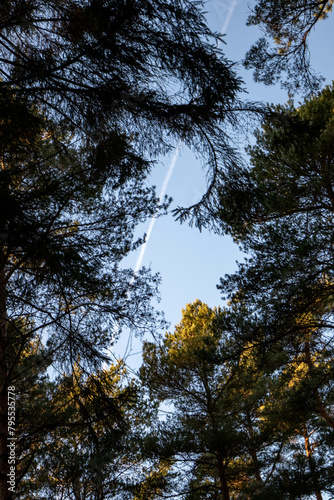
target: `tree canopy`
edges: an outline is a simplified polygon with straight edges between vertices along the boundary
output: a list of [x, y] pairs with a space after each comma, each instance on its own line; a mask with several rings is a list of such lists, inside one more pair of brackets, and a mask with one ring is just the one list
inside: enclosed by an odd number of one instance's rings
[[[19, 123], [28, 133], [22, 132], [16, 145], [11, 138], [17, 129], [11, 114], [11, 122], [3, 122], [2, 144], [3, 148], [1, 179], [3, 190], [1, 218], [2, 249], [1, 262], [2, 284], [7, 302], [1, 305], [6, 311], [7, 323], [22, 316], [34, 322], [35, 331], [43, 329], [45, 334], [55, 329], [52, 349], [62, 349], [74, 359], [80, 349], [83, 361], [88, 344], [86, 335], [92, 336], [95, 355], [109, 343], [116, 331], [115, 325], [124, 321], [134, 324], [139, 321], [131, 310], [134, 297], [138, 292], [146, 302], [150, 293], [143, 275], [134, 276], [132, 271], [118, 269], [120, 260], [142, 241], [133, 241], [133, 231], [137, 224], [156, 213], [159, 207], [153, 188], [146, 188], [144, 182], [145, 163], [129, 148], [115, 139], [119, 152], [113, 147], [113, 161], [108, 163], [99, 157], [98, 152], [74, 143], [68, 131], [56, 128], [31, 108], [26, 111], [27, 121]], [[136, 163], [138, 172], [127, 175], [128, 167], [131, 171]], [[138, 311], [140, 300], [137, 294], [136, 307]], [[13, 106], [17, 108], [16, 97]]]
[[[326, 462], [321, 447], [330, 449], [333, 430], [332, 372], [333, 312], [332, 223], [333, 203], [332, 189], [333, 151], [333, 86], [329, 86], [296, 108], [290, 103], [284, 107], [273, 108], [282, 114], [275, 120], [264, 119], [262, 130], [257, 132], [255, 145], [248, 149], [251, 162], [250, 167], [234, 172], [221, 197], [221, 222], [226, 231], [230, 231], [248, 253], [249, 257], [239, 267], [238, 272], [221, 280], [220, 288], [230, 299], [233, 312], [230, 325], [241, 353], [250, 342], [262, 347], [264, 359], [276, 352], [278, 365], [272, 360], [272, 373], [281, 374], [280, 379], [286, 386], [276, 396], [278, 403], [284, 392], [283, 410], [294, 409], [288, 419], [296, 426], [296, 415], [310, 416], [303, 429], [311, 429], [311, 435], [317, 436], [311, 447], [309, 437], [304, 436], [311, 478], [317, 468]], [[317, 498], [322, 498], [320, 489], [332, 491], [325, 478], [330, 476], [330, 471], [323, 470], [318, 477]], [[295, 479], [297, 490], [304, 481], [300, 477]], [[276, 408], [280, 421], [284, 419]], [[322, 443], [319, 450], [316, 443]]]
[[[120, 261], [143, 240], [133, 238], [136, 225], [167, 207], [168, 199], [159, 203], [153, 188], [147, 188], [144, 181], [147, 164], [126, 142], [115, 136], [112, 161], [108, 161], [104, 151], [97, 148], [84, 147], [81, 141], [75, 141], [70, 130], [48, 119], [25, 99], [3, 90], [1, 97], [3, 113], [0, 129], [1, 159], [0, 183], [2, 193], [0, 223], [1, 231], [0, 277], [1, 391], [1, 496], [11, 498], [12, 493], [7, 488], [8, 457], [7, 388], [16, 384], [16, 372], [30, 341], [37, 335], [47, 346], [43, 354], [45, 362], [57, 364], [70, 373], [79, 357], [81, 366], [97, 369], [103, 360], [109, 359], [110, 347], [124, 326], [139, 332], [158, 327], [150, 301], [157, 291], [158, 277], [143, 269], [136, 274], [130, 269], [120, 269]], [[31, 364], [24, 369], [26, 383], [39, 365], [36, 359], [37, 367]], [[49, 414], [42, 410], [42, 417], [47, 420]], [[41, 403], [49, 405], [45, 395]], [[42, 381], [36, 376], [37, 386]], [[29, 465], [29, 454], [25, 463]]]
[[[40, 340], [40, 336], [29, 333], [28, 325], [21, 324], [21, 330], [25, 329], [29, 337], [23, 350], [19, 342], [13, 342], [12, 358], [19, 358], [11, 375], [11, 385], [15, 386], [16, 400], [16, 480], [15, 498], [37, 500], [53, 498], [88, 500], [111, 498], [128, 499], [144, 488], [146, 480], [145, 463], [140, 444], [156, 411], [155, 406], [145, 399], [142, 388], [129, 376], [122, 361], [110, 364], [108, 368], [88, 372], [82, 369], [79, 362], [75, 364], [71, 373], [60, 372], [51, 380], [47, 372], [52, 363], [52, 357]], [[15, 331], [10, 330], [9, 335], [15, 335]]]
[[265, 36], [259, 39], [248, 52], [245, 59], [245, 67], [254, 69], [254, 79], [270, 86], [280, 80], [290, 94], [300, 91], [307, 94], [312, 93], [319, 89], [323, 80], [322, 76], [315, 73], [310, 64], [310, 58], [309, 39], [312, 31], [319, 21], [326, 19], [331, 12], [333, 4], [333, 0], [318, 0], [314, 1], [304, 0], [293, 1], [289, 0], [258, 0], [248, 20], [248, 25], [258, 25], [263, 31]]
[[167, 333], [159, 345], [148, 343], [144, 344], [144, 360], [140, 376], [152, 395], [160, 401], [172, 403], [172, 411], [160, 424], [151, 443], [152, 455], [166, 461], [174, 475], [169, 478], [171, 489], [159, 494], [165, 498], [204, 499], [214, 498], [227, 500], [235, 498], [255, 499], [308, 498], [315, 494], [320, 500], [322, 491], [332, 491], [331, 477], [333, 470], [329, 457], [332, 453], [331, 441], [333, 436], [332, 429], [317, 409], [315, 398], [331, 405], [329, 366], [333, 353], [325, 350], [317, 332], [306, 332], [290, 346], [275, 346], [265, 351], [257, 338], [247, 338], [245, 328], [238, 332], [235, 325], [240, 325], [246, 310], [212, 309], [198, 300], [184, 308], [182, 320], [175, 328], [174, 333]]
[[207, 164], [210, 185], [219, 184], [219, 173], [224, 162], [229, 162], [235, 155], [226, 130], [228, 124], [236, 124], [239, 114], [248, 107], [239, 103], [242, 83], [235, 73], [232, 63], [227, 60], [217, 45], [220, 35], [210, 32], [199, 3], [185, 0], [166, 0], [160, 1], [86, 0], [82, 2], [71, 0], [41, 2], [36, 0], [29, 2], [5, 1], [0, 23], [1, 87], [10, 90], [39, 106], [53, 120], [67, 123], [79, 137], [97, 146], [110, 157], [116, 137], [128, 147], [132, 147], [137, 155], [150, 160], [174, 147], [179, 139], [199, 153]]
[[[218, 185], [222, 164], [235, 156], [224, 127], [235, 122], [239, 107], [238, 94], [241, 90], [241, 83], [230, 63], [217, 47], [218, 36], [207, 27], [200, 5], [189, 1], [135, 2], [88, 0], [81, 2], [71, 0], [42, 2], [35, 0], [29, 1], [3, 1], [0, 16], [0, 102], [2, 113], [0, 127], [1, 192], [0, 213], [0, 496], [7, 499], [11, 495], [7, 488], [8, 459], [7, 393], [14, 371], [32, 335], [41, 334], [46, 344], [46, 355], [70, 373], [79, 357], [81, 366], [97, 369], [124, 325], [138, 331], [156, 328], [156, 316], [149, 302], [157, 292], [158, 278], [141, 269], [138, 273], [120, 267], [122, 259], [142, 242], [142, 238], [134, 239], [134, 230], [139, 223], [166, 210], [169, 200], [157, 200], [154, 189], [146, 186], [147, 176], [157, 155], [169, 151], [179, 139], [203, 154], [209, 164], [210, 192]], [[10, 357], [14, 345], [19, 345], [17, 357]], [[222, 154], [221, 164], [217, 160], [217, 150]]]
[[219, 213], [224, 229], [231, 232], [252, 255], [248, 263], [241, 265], [239, 277], [229, 280], [228, 289], [239, 288], [253, 301], [258, 297], [260, 301], [285, 304], [285, 316], [294, 317], [302, 312], [302, 307], [309, 311], [329, 314], [328, 306], [331, 302], [332, 274], [331, 255], [333, 199], [332, 191], [333, 135], [333, 86], [325, 88], [318, 96], [309, 99], [297, 109], [290, 104], [277, 108], [282, 114], [275, 120], [264, 120], [262, 131], [257, 131], [257, 144], [249, 149], [252, 166], [233, 172], [221, 197], [221, 209]]
[[[318, 498], [333, 492], [333, 261], [333, 132], [334, 86], [328, 87], [296, 108], [293, 103], [268, 109], [239, 101], [243, 83], [218, 47], [219, 36], [207, 28], [201, 4], [185, 0], [117, 0], [5, 1], [0, 14], [0, 192], [0, 498], [55, 498], [79, 500], [153, 500], [164, 497], [191, 500], [244, 498], [248, 500]], [[249, 255], [236, 273], [221, 280], [220, 287], [229, 300], [225, 308], [211, 308], [198, 300], [186, 306], [181, 322], [158, 342], [144, 342], [144, 361], [137, 381], [131, 380], [121, 360], [110, 364], [110, 347], [123, 328], [157, 333], [164, 323], [150, 305], [160, 279], [145, 269], [136, 272], [121, 267], [123, 259], [144, 241], [134, 233], [139, 223], [166, 212], [170, 199], [159, 200], [147, 180], [156, 158], [172, 149], [179, 140], [199, 153], [207, 166], [208, 186], [199, 204], [173, 212], [182, 221], [187, 219], [232, 235]], [[301, 85], [312, 94], [320, 81], [310, 70], [306, 43], [312, 27], [331, 12], [332, 1], [299, 2], [259, 0], [248, 23], [264, 25], [277, 46], [272, 53], [264, 39], [249, 51], [246, 64], [255, 68], [256, 78], [272, 84], [284, 69], [290, 93]], [[263, 128], [256, 133], [256, 144], [248, 149], [250, 165], [241, 162], [230, 136], [241, 115], [250, 111], [261, 112]], [[9, 454], [8, 393], [13, 386], [17, 392], [17, 434], [16, 493], [8, 489]], [[168, 403], [170, 411], [166, 418], [157, 418], [159, 405]], [[57, 368], [60, 376], [51, 379], [47, 371]]]

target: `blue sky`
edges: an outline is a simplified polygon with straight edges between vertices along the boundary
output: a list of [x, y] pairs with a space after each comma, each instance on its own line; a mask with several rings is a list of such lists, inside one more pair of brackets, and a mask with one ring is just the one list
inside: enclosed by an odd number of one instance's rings
[[[198, 298], [212, 307], [223, 304], [220, 292], [216, 288], [220, 277], [237, 269], [236, 260], [242, 260], [243, 256], [229, 237], [221, 237], [204, 230], [201, 234], [195, 227], [191, 228], [187, 224], [179, 225], [170, 215], [159, 219], [155, 222], [142, 259], [142, 265], [151, 268], [153, 272], [159, 272], [162, 279], [160, 290], [162, 299], [157, 308], [165, 312], [166, 319], [171, 323], [170, 329], [181, 320], [181, 310], [188, 303]], [[211, 0], [206, 5], [208, 23], [213, 31], [226, 31], [225, 42], [222, 48], [228, 58], [233, 61], [241, 61], [247, 50], [260, 35], [258, 28], [245, 26], [249, 10], [249, 0]], [[200, 163], [189, 150], [182, 148], [167, 186], [167, 194], [173, 197], [172, 207], [190, 205], [199, 200], [205, 189], [205, 174]], [[327, 78], [325, 83], [330, 83], [332, 78], [334, 35], [334, 13], [327, 20], [321, 22], [311, 36], [311, 59], [313, 68]], [[254, 101], [277, 103], [287, 102], [288, 95], [279, 86], [269, 87], [254, 83], [251, 72], [244, 70], [241, 64], [236, 70], [243, 79], [248, 93], [245, 98]], [[158, 164], [149, 182], [157, 186], [157, 193], [160, 193], [173, 158], [171, 155]], [[141, 350], [140, 340], [133, 340], [130, 355], [126, 362], [135, 367], [140, 363], [140, 356], [136, 354]], [[128, 339], [125, 333], [114, 349], [117, 356], [124, 356]], [[126, 260], [126, 266], [136, 267], [140, 253], [140, 249]], [[150, 224], [146, 223], [139, 231], [147, 233]]]

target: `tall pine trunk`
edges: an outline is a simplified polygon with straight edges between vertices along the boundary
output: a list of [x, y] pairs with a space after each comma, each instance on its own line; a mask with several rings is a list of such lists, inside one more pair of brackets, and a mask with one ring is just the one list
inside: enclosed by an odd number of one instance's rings
[[222, 453], [218, 450], [216, 455], [217, 459], [217, 463], [218, 471], [220, 482], [220, 487], [222, 495], [222, 499], [225, 500], [230, 500], [229, 490], [228, 485], [226, 478], [224, 459]]
[[310, 442], [310, 438], [308, 432], [306, 424], [305, 425], [303, 431], [305, 447], [306, 456], [308, 460], [312, 479], [315, 490], [314, 492], [317, 500], [323, 500], [323, 499], [320, 488], [319, 487], [315, 462], [313, 456], [313, 450]]

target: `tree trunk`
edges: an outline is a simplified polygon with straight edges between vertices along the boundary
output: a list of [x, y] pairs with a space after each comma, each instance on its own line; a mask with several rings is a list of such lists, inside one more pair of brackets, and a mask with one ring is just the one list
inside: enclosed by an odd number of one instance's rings
[[317, 406], [317, 410], [319, 414], [326, 422], [330, 427], [334, 429], [334, 418], [328, 411], [324, 406], [321, 400], [318, 389], [317, 391], [316, 389], [315, 396]]
[[311, 445], [309, 436], [306, 424], [303, 431], [305, 446], [306, 456], [308, 460], [312, 479], [315, 490], [316, 499], [319, 500], [323, 500], [321, 492], [319, 488], [318, 481], [316, 473], [316, 469], [314, 459], [312, 455], [313, 455], [313, 450]]
[[229, 490], [226, 478], [225, 469], [226, 469], [222, 453], [218, 450], [216, 455], [217, 459], [218, 472], [220, 481], [220, 487], [222, 494], [222, 499], [225, 500], [230, 500]]

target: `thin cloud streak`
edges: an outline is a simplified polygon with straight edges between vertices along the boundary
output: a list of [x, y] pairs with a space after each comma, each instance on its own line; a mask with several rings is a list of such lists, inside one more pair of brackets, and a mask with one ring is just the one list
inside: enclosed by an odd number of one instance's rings
[[228, 11], [225, 21], [221, 29], [221, 33], [223, 34], [226, 33], [227, 29], [229, 25], [235, 9], [237, 5], [238, 1], [239, 0], [232, 0], [231, 4]]
[[[165, 196], [168, 185], [176, 164], [180, 151], [182, 147], [182, 141], [179, 142], [175, 150], [172, 158], [166, 175], [159, 196], [161, 202], [164, 196]], [[140, 253], [135, 267], [134, 274], [137, 274], [142, 264], [145, 253], [156, 219], [154, 216], [151, 220], [146, 236], [145, 244], [142, 245]]]
[[[165, 177], [163, 183], [159, 197], [161, 201], [166, 193], [166, 192], [170, 179], [172, 175], [179, 155], [182, 147], [182, 141], [180, 140], [177, 145], [175, 150]], [[157, 217], [152, 217], [147, 233], [145, 243], [142, 245], [140, 253], [138, 257], [134, 271], [134, 277], [138, 273], [138, 272], [142, 264], [147, 246], [151, 236], [154, 226]], [[232, 0], [231, 4], [227, 13], [226, 18], [221, 30], [222, 33], [225, 33], [228, 27], [238, 2], [238, 0]], [[127, 359], [132, 351], [132, 333], [130, 331], [123, 359]], [[119, 331], [119, 324], [116, 329], [116, 338]], [[129, 289], [133, 282], [134, 278], [133, 276], [130, 282]]]
[[[182, 141], [180, 140], [177, 145], [172, 158], [165, 177], [159, 196], [160, 202], [166, 193], [167, 187], [175, 167], [180, 151], [182, 147]], [[154, 216], [151, 220], [146, 236], [145, 243], [142, 245], [140, 253], [135, 266], [133, 278], [132, 276], [127, 293], [128, 296], [132, 283], [134, 282], [135, 276], [138, 272], [142, 264], [146, 249], [151, 236], [152, 232], [156, 219]], [[125, 361], [132, 352], [132, 347], [133, 335], [131, 331], [130, 331], [125, 351], [123, 357]], [[119, 325], [117, 325], [115, 337], [117, 337], [120, 329]]]
[[[168, 185], [176, 164], [180, 151], [182, 147], [182, 141], [179, 141], [176, 148], [172, 158], [165, 178], [163, 184], [159, 197], [160, 200], [162, 200], [166, 192]], [[150, 223], [147, 233], [145, 242], [142, 246], [140, 253], [135, 266], [134, 274], [137, 274], [142, 264], [146, 249], [152, 233], [156, 219], [156, 217], [153, 217]], [[231, 4], [227, 13], [226, 18], [221, 30], [222, 33], [225, 33], [229, 25], [235, 9], [239, 0], [232, 0]]]

